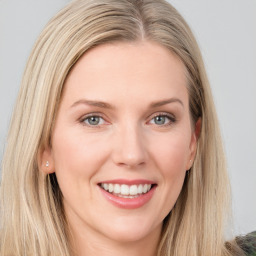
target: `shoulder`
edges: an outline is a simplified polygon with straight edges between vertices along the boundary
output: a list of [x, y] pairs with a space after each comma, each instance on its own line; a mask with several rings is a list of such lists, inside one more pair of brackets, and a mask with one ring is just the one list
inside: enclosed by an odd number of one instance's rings
[[240, 236], [235, 238], [236, 242], [238, 245], [244, 252], [246, 256], [256, 256], [256, 231], [253, 232], [248, 234], [244, 236]]

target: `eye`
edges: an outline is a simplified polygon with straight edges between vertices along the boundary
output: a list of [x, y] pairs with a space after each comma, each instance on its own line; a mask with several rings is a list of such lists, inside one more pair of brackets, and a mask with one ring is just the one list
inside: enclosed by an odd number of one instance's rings
[[165, 119], [167, 119], [166, 116], [157, 116], [153, 118], [155, 124], [160, 125], [166, 124], [166, 121], [169, 121]]
[[159, 126], [166, 126], [171, 124], [175, 122], [175, 118], [173, 116], [166, 114], [157, 114], [159, 115], [155, 115], [149, 122], [149, 124], [153, 124]]
[[96, 115], [92, 115], [85, 117], [80, 121], [84, 124], [88, 126], [97, 126], [105, 124], [106, 121], [100, 116]]

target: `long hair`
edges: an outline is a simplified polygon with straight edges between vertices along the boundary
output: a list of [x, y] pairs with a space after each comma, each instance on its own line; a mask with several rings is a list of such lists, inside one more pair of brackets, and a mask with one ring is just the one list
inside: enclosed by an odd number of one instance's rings
[[12, 119], [2, 166], [1, 197], [1, 217], [0, 254], [4, 256], [11, 255], [29, 255], [38, 256], [53, 255], [68, 256], [73, 254], [70, 245], [70, 235], [68, 230], [62, 203], [62, 195], [55, 174], [47, 175], [42, 172], [42, 167], [39, 160], [42, 152], [47, 146], [51, 146], [51, 135], [62, 94], [65, 80], [70, 71], [79, 58], [88, 50], [99, 45], [113, 42], [150, 41], [155, 42], [167, 48], [181, 59], [185, 66], [188, 80], [187, 86], [189, 97], [191, 120], [194, 125], [200, 117], [201, 121], [201, 131], [198, 141], [197, 151], [194, 163], [184, 182], [182, 190], [173, 209], [165, 219], [158, 251], [158, 256], [189, 256], [193, 255], [204, 256], [219, 256], [230, 255], [225, 246], [223, 233], [225, 220], [224, 216], [229, 212], [229, 184], [225, 164], [224, 154], [216, 115], [212, 97], [203, 62], [197, 43], [188, 25], [177, 11], [169, 4], [162, 0], [77, 0], [71, 2], [50, 21], [39, 37], [28, 61]]

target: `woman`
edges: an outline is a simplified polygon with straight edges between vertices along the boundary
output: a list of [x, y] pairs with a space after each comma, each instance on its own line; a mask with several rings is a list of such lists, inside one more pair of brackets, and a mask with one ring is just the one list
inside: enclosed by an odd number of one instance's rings
[[229, 188], [218, 125], [211, 94], [199, 49], [187, 24], [174, 8], [164, 1], [106, 0], [87, 1], [77, 0], [68, 5], [46, 26], [35, 46], [27, 65], [12, 121], [2, 168], [1, 201], [1, 255], [187, 255], [244, 255], [235, 242], [226, 244], [223, 236], [225, 219], [229, 208]]

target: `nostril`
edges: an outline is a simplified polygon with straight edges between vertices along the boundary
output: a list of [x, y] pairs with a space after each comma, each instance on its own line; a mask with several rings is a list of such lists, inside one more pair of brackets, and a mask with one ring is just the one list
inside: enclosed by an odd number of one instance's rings
[[132, 168], [136, 167], [141, 166], [146, 163], [147, 153], [144, 141], [144, 137], [142, 131], [137, 127], [141, 127], [136, 124], [129, 124], [128, 125], [126, 121], [125, 127], [119, 127], [119, 132], [115, 134], [114, 140], [112, 146], [113, 151], [112, 152], [112, 157], [114, 162], [118, 165], [123, 167]]
[[141, 150], [135, 150], [131, 152], [126, 152], [129, 150], [125, 149], [122, 149], [122, 150], [115, 152], [114, 159], [114, 160], [117, 165], [125, 167], [130, 168], [138, 167], [144, 165], [146, 161], [145, 152]]
[[120, 162], [116, 164], [121, 167], [125, 167], [129, 169], [131, 169], [143, 166], [145, 163], [146, 162], [135, 162], [128, 161], [124, 162]]

